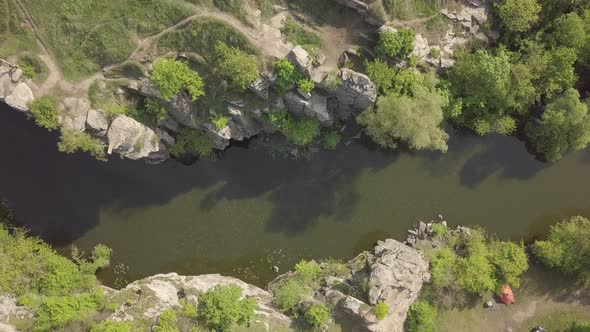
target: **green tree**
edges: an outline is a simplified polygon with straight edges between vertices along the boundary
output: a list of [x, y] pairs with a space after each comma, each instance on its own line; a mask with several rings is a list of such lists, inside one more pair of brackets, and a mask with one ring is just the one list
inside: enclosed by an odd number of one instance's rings
[[199, 303], [200, 315], [204, 320], [207, 327], [216, 331], [227, 331], [235, 325], [247, 325], [253, 317], [256, 306], [256, 301], [251, 298], [247, 298], [241, 299], [242, 293], [242, 289], [234, 284], [229, 285], [219, 285], [209, 290], [199, 298]]
[[158, 319], [158, 324], [154, 327], [154, 331], [159, 332], [179, 332], [177, 315], [173, 309], [169, 309], [161, 313]]
[[579, 93], [575, 89], [570, 89], [562, 95], [555, 98], [548, 104], [539, 121], [530, 122], [526, 127], [526, 135], [536, 151], [546, 159], [550, 161], [556, 161], [562, 158], [563, 154], [569, 151], [577, 151], [586, 147], [590, 141], [590, 117], [588, 117], [588, 106], [580, 101]]
[[302, 260], [295, 265], [295, 270], [299, 276], [304, 282], [309, 283], [318, 281], [322, 274], [322, 270], [319, 264], [313, 260], [309, 261]]
[[375, 84], [382, 94], [387, 93], [393, 87], [394, 83], [394, 79], [396, 78], [397, 74], [395, 69], [391, 67], [385, 62], [379, 59], [377, 59], [371, 62], [365, 60], [365, 71], [367, 75]]
[[192, 99], [195, 100], [204, 95], [204, 85], [202, 79], [196, 72], [192, 71], [186, 63], [174, 60], [162, 58], [156, 61], [153, 66], [153, 70], [151, 78], [154, 83], [158, 88], [163, 99], [167, 100], [171, 99], [177, 94], [183, 90], [187, 90]]
[[580, 54], [586, 45], [586, 32], [583, 20], [577, 13], [573, 12], [571, 13], [565, 14], [558, 18], [554, 23], [554, 30], [550, 37], [554, 46], [561, 46], [575, 49]]
[[297, 309], [298, 305], [302, 300], [311, 296], [311, 290], [303, 285], [301, 281], [295, 278], [289, 278], [289, 279], [280, 283], [273, 291], [273, 301], [282, 312], [289, 313], [297, 318], [298, 313]]
[[314, 118], [305, 117], [299, 120], [295, 119], [290, 115], [283, 123], [281, 127], [281, 131], [290, 142], [296, 145], [301, 146], [306, 146], [312, 143], [319, 134], [319, 129], [320, 125], [318, 121]]
[[211, 155], [213, 151], [214, 143], [208, 136], [198, 131], [184, 127], [176, 138], [175, 144], [169, 149], [171, 155], [175, 157], [192, 156], [206, 157]]
[[373, 308], [373, 312], [377, 318], [378, 320], [382, 320], [388, 315], [389, 311], [389, 306], [385, 303], [382, 301], [378, 301]]
[[367, 132], [375, 142], [384, 147], [396, 148], [398, 140], [406, 141], [411, 148], [420, 150], [425, 149], [447, 151], [447, 144], [448, 136], [440, 127], [443, 118], [441, 97], [435, 92], [427, 91], [424, 87], [416, 88], [414, 96], [399, 96], [391, 95], [383, 96], [378, 99], [376, 109], [367, 111], [357, 118], [359, 122], [367, 127]]
[[279, 88], [279, 90], [283, 91], [290, 85], [298, 83], [304, 77], [295, 66], [295, 65], [286, 59], [279, 59], [274, 63], [275, 71], [277, 75], [277, 79], [276, 83]]
[[528, 268], [528, 261], [523, 243], [496, 241], [492, 241], [489, 246], [490, 248], [490, 262], [493, 264], [495, 271], [494, 275], [499, 285], [506, 284], [516, 288], [520, 287], [520, 277]]
[[539, 19], [539, 15], [542, 9], [536, 0], [506, 0], [497, 6], [499, 15], [506, 28], [511, 31], [520, 32], [527, 32]]
[[28, 104], [29, 110], [34, 117], [35, 121], [38, 126], [43, 127], [51, 131], [59, 128], [59, 124], [57, 118], [57, 110], [54, 99], [50, 97], [45, 96], [39, 98], [32, 101]]
[[314, 83], [315, 82], [310, 79], [302, 79], [298, 81], [298, 87], [303, 91], [309, 93], [313, 90], [315, 85]]
[[229, 47], [226, 44], [219, 42], [216, 47], [218, 58], [217, 65], [220, 75], [229, 80], [234, 88], [240, 90], [246, 90], [250, 84], [258, 78], [258, 67], [256, 57], [245, 52], [237, 48]]
[[405, 324], [406, 328], [408, 332], [430, 332], [434, 331], [435, 323], [437, 316], [437, 310], [431, 305], [427, 302], [423, 300], [420, 300], [410, 306]]
[[380, 38], [376, 47], [376, 51], [379, 56], [386, 57], [398, 57], [405, 58], [412, 52], [414, 48], [415, 34], [413, 30], [408, 28], [402, 28], [394, 32], [384, 32], [380, 34]]
[[585, 282], [586, 286], [590, 288], [590, 220], [580, 216], [576, 216], [562, 221], [551, 227], [547, 240], [535, 242], [532, 247], [534, 253], [542, 263], [551, 268], [555, 268], [567, 275], [579, 276], [581, 280]]
[[544, 58], [546, 65], [544, 68], [544, 74], [542, 75], [540, 84], [545, 95], [545, 96], [550, 98], [573, 87], [576, 80], [574, 65], [577, 59], [575, 50], [571, 48], [560, 47], [560, 48], [553, 49], [545, 53]]
[[330, 312], [328, 308], [323, 304], [315, 304], [310, 307], [310, 309], [305, 313], [304, 317], [307, 322], [313, 326], [318, 327], [325, 325], [328, 321], [330, 317]]
[[98, 160], [106, 161], [105, 146], [99, 139], [94, 138], [87, 133], [66, 129], [62, 129], [59, 143], [58, 144], [58, 150], [63, 153], [70, 154], [80, 151], [88, 153]]

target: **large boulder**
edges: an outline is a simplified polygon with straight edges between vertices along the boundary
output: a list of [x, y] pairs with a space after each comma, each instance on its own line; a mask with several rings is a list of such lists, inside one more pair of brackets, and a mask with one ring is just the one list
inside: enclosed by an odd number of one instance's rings
[[222, 276], [218, 274], [214, 274], [195, 276], [181, 276], [175, 273], [157, 275], [131, 283], [125, 288], [119, 291], [111, 291], [107, 297], [117, 299], [129, 299], [121, 306], [107, 319], [117, 321], [151, 320], [156, 321], [159, 315], [166, 310], [173, 308], [177, 309], [181, 307], [180, 300], [185, 300], [194, 305], [198, 305], [200, 295], [212, 288], [221, 285], [236, 285], [242, 289], [242, 296], [252, 298], [257, 302], [251, 328], [258, 331], [266, 331], [289, 330], [292, 323], [291, 319], [272, 306], [272, 296], [269, 292], [235, 278]]
[[370, 273], [368, 281], [371, 286], [368, 293], [368, 299], [370, 304], [374, 305], [381, 300], [389, 306], [389, 312], [385, 319], [376, 322], [366, 327], [371, 331], [403, 332], [403, 326], [410, 305], [415, 302], [424, 282], [430, 281], [429, 265], [420, 252], [398, 241], [390, 239], [383, 241], [379, 241], [371, 253]]
[[90, 102], [84, 98], [66, 97], [60, 105], [59, 104], [57, 118], [59, 123], [65, 128], [70, 130], [82, 132], [85, 131], [88, 114], [90, 110]]
[[156, 163], [166, 160], [169, 156], [165, 147], [153, 130], [131, 118], [120, 114], [112, 123], [107, 134], [110, 151], [120, 154], [122, 157], [135, 160], [144, 158], [148, 161]]
[[26, 112], [29, 110], [28, 103], [34, 100], [34, 96], [32, 91], [27, 84], [22, 82], [17, 84], [13, 91], [8, 95], [6, 96], [5, 101], [9, 106], [19, 111]]
[[92, 134], [97, 136], [102, 137], [106, 136], [109, 124], [108, 118], [107, 114], [103, 111], [99, 109], [100, 110], [89, 109], [86, 120], [86, 130]]
[[346, 68], [342, 68], [339, 73], [338, 76], [342, 82], [335, 92], [338, 102], [338, 106], [334, 110], [340, 119], [346, 119], [355, 113], [359, 113], [369, 108], [375, 101], [377, 97], [377, 89], [374, 83], [365, 75]]
[[231, 138], [235, 140], [242, 141], [247, 138], [257, 135], [264, 131], [264, 129], [261, 125], [259, 121], [254, 118], [250, 116], [244, 111], [232, 105], [227, 106], [227, 111], [230, 117], [229, 126], [231, 130]]
[[308, 68], [312, 65], [312, 59], [308, 52], [299, 45], [294, 47], [291, 51], [287, 56], [288, 60], [295, 64], [300, 70], [306, 72]]
[[297, 117], [301, 117], [305, 116], [315, 118], [323, 125], [328, 126], [332, 126], [334, 120], [332, 114], [328, 111], [327, 102], [327, 97], [314, 92], [309, 99], [302, 96], [298, 93], [293, 91], [286, 94], [284, 98], [287, 108], [291, 113]]

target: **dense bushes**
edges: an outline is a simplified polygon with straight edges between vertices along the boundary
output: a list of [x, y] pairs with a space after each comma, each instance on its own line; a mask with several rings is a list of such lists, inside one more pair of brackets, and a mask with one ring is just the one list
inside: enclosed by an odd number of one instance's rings
[[301, 119], [297, 120], [290, 116], [289, 116], [286, 121], [282, 124], [281, 129], [282, 133], [286, 136], [289, 141], [296, 145], [301, 146], [306, 146], [312, 143], [319, 134], [319, 129], [320, 125], [317, 119], [305, 117]]
[[231, 82], [231, 86], [239, 90], [246, 90], [249, 84], [258, 78], [257, 60], [255, 56], [249, 54], [237, 48], [229, 47], [225, 44], [221, 42], [217, 44], [216, 49], [218, 56], [217, 66], [220, 74]]
[[309, 310], [305, 313], [304, 317], [307, 322], [311, 325], [316, 327], [320, 327], [326, 324], [330, 317], [330, 311], [325, 305], [321, 304], [316, 304], [311, 306]]
[[536, 241], [532, 247], [534, 253], [542, 263], [551, 268], [555, 268], [565, 274], [579, 277], [585, 283], [587, 287], [590, 287], [590, 222], [588, 219], [578, 216], [563, 221], [551, 227], [547, 240], [543, 241]]
[[410, 306], [405, 324], [406, 328], [408, 332], [430, 332], [434, 331], [435, 323], [437, 315], [436, 309], [427, 302], [422, 300], [420, 300]]
[[98, 139], [94, 138], [87, 133], [66, 129], [62, 129], [59, 143], [58, 144], [58, 151], [70, 154], [79, 151], [86, 152], [98, 160], [106, 161], [105, 148], [104, 143]]
[[227, 331], [235, 325], [247, 325], [253, 316], [256, 305], [256, 301], [251, 298], [241, 299], [242, 289], [233, 283], [232, 285], [223, 286], [217, 286], [209, 290], [199, 298], [199, 303], [200, 315], [204, 320], [207, 327], [216, 331]]
[[414, 47], [415, 34], [412, 29], [402, 28], [395, 32], [382, 32], [377, 46], [375, 50], [379, 56], [386, 57], [398, 57], [405, 58], [413, 51]]
[[204, 87], [203, 82], [198, 74], [190, 69], [190, 67], [185, 63], [179, 61], [167, 59], [159, 59], [154, 64], [153, 70], [151, 78], [154, 83], [158, 88], [163, 99], [168, 100], [174, 97], [175, 95], [183, 90], [187, 90], [193, 101], [204, 95]]
[[541, 7], [536, 0], [507, 0], [497, 6], [499, 15], [506, 28], [511, 31], [520, 32], [524, 32], [528, 30], [538, 21], [541, 10]]
[[34, 116], [36, 124], [41, 127], [43, 127], [51, 131], [59, 128], [59, 124], [57, 118], [57, 110], [54, 98], [48, 97], [42, 97], [31, 101], [28, 105], [29, 109], [32, 115]]
[[211, 155], [213, 148], [213, 141], [203, 133], [189, 128], [185, 128], [177, 135], [175, 144], [169, 148], [170, 154], [175, 157], [193, 156], [204, 157]]

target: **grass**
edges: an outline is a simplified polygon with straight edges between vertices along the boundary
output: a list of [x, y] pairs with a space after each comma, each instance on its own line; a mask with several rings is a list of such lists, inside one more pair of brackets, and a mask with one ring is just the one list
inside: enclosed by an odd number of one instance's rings
[[284, 26], [281, 30], [281, 33], [285, 36], [286, 40], [296, 45], [300, 45], [304, 46], [321, 48], [323, 43], [322, 40], [318, 34], [311, 32], [307, 30], [300, 24], [296, 22], [293, 18], [289, 17], [286, 21]]
[[451, 2], [453, 0], [384, 0], [385, 7], [389, 14], [394, 18], [405, 20], [433, 15], [435, 14]]
[[31, 30], [25, 27], [25, 20], [17, 6], [13, 0], [0, 0], [0, 12], [4, 14], [0, 14], [0, 58], [4, 58], [10, 55], [15, 55], [25, 51], [35, 53], [39, 51], [39, 48]]
[[39, 34], [58, 62], [64, 74], [67, 79], [80, 79], [96, 71], [103, 66], [120, 62], [126, 59], [135, 46], [132, 40], [134, 34], [143, 37], [154, 34], [170, 26], [187, 17], [191, 14], [185, 7], [174, 1], [162, 0], [155, 0], [151, 1], [139, 0], [103, 1], [95, 0], [83, 1], [71, 0], [48, 0], [44, 1], [28, 0], [23, 0], [36, 25], [39, 29]]

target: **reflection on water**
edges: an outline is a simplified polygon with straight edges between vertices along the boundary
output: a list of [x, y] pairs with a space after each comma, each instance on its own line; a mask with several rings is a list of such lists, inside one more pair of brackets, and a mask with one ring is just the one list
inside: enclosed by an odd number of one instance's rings
[[[56, 134], [37, 128], [22, 115], [1, 105], [0, 110], [0, 146], [1, 150], [0, 195], [8, 200], [17, 212], [19, 222], [65, 250], [73, 243], [85, 249], [101, 242], [115, 249], [115, 263], [123, 262], [130, 266], [130, 279], [162, 272], [177, 272], [183, 274], [220, 273], [237, 276], [261, 285], [274, 276], [269, 266], [278, 265], [283, 272], [302, 257], [325, 257], [348, 258], [387, 236], [400, 238], [410, 225], [420, 219], [441, 213], [453, 224], [478, 224], [501, 236], [519, 237], [544, 230], [549, 223], [565, 215], [589, 212], [590, 177], [586, 176], [590, 153], [573, 155], [554, 165], [540, 163], [527, 153], [523, 143], [511, 137], [476, 137], [458, 134], [453, 135], [448, 154], [430, 153], [387, 152], [357, 143], [341, 147], [338, 151], [317, 153], [309, 160], [285, 160], [242, 147], [232, 147], [220, 160], [206, 160], [187, 167], [172, 161], [156, 166], [114, 158], [106, 164], [82, 155], [64, 155], [56, 151]], [[112, 273], [108, 271], [101, 277], [112, 282]]]

